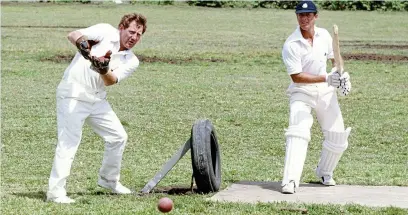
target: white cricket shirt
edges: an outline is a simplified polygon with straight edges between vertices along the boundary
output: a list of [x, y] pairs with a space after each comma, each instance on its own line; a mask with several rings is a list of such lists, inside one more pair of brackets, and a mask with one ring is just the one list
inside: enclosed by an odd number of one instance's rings
[[[85, 101], [94, 102], [106, 98], [106, 94], [104, 82], [99, 73], [98, 73], [90, 68], [91, 63], [88, 59], [87, 61], [78, 51], [71, 63], [65, 71], [62, 79], [57, 89], [57, 97], [64, 98], [74, 98]], [[119, 30], [108, 24], [103, 23], [88, 27], [88, 28], [78, 30], [82, 34], [88, 37], [89, 40], [95, 40], [100, 42], [91, 48], [91, 55], [99, 57], [104, 56], [107, 51], [111, 50], [112, 52], [111, 59], [109, 65], [110, 68], [117, 78], [118, 82], [122, 81], [136, 70], [139, 65], [139, 61], [138, 59], [131, 50], [119, 51], [120, 45], [120, 41]]]
[[312, 47], [308, 42], [303, 36], [302, 36], [299, 25], [294, 32], [288, 37], [284, 44], [282, 52], [283, 61], [287, 69], [288, 75], [297, 74], [303, 72], [308, 73], [314, 75], [323, 75], [327, 74], [326, 70], [327, 60], [333, 58], [332, 38], [329, 32], [325, 29], [314, 26], [315, 33]]

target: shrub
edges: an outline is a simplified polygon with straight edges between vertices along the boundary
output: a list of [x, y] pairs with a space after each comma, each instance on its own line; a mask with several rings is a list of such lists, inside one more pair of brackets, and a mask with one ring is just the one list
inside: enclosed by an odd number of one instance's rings
[[[378, 11], [408, 11], [408, 1], [391, 1], [387, 0], [375, 1], [337, 1], [326, 0], [322, 1], [315, 1], [319, 9], [332, 10], [355, 10]], [[299, 1], [274, 0], [258, 1], [229, 1], [217, 0], [213, 1], [201, 0], [188, 0], [187, 3], [192, 6], [211, 7], [219, 8], [224, 7], [257, 8], [263, 8], [286, 9], [295, 9], [295, 8]]]
[[132, 4], [140, 3], [143, 4], [150, 4], [165, 5], [172, 5], [174, 4], [174, 0], [162, 0], [148, 1], [132, 0], [129, 2]]

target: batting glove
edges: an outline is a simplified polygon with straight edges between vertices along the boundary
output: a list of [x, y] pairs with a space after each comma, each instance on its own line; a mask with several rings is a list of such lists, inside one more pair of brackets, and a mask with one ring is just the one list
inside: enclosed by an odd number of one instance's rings
[[345, 86], [349, 81], [350, 83], [350, 76], [348, 72], [345, 72], [341, 75], [340, 80], [340, 87]]
[[327, 82], [329, 86], [334, 86], [332, 87], [339, 88], [340, 86], [340, 76], [339, 72], [338, 72], [336, 67], [334, 67], [329, 74], [326, 75], [326, 82]]
[[350, 93], [351, 89], [351, 83], [349, 79], [347, 82], [346, 82], [341, 86], [340, 87], [340, 95], [342, 96], [346, 96]]

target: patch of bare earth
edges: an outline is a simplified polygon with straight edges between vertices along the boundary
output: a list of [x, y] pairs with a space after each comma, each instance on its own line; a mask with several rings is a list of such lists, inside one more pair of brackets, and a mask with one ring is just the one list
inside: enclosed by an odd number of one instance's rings
[[353, 54], [344, 53], [342, 56], [344, 60], [349, 60], [368, 61], [372, 61], [389, 62], [393, 62], [408, 61], [408, 56], [400, 55], [391, 55], [373, 54], [363, 53]]
[[384, 42], [385, 43], [378, 44], [370, 43], [362, 41], [340, 41], [341, 46], [345, 46], [371, 49], [384, 49], [399, 50], [408, 49], [408, 44], [388, 44]]
[[[354, 40], [352, 41], [340, 41], [341, 46], [353, 47], [356, 49], [369, 49], [376, 50], [374, 49], [396, 50], [401, 50], [408, 49], [408, 44], [406, 43], [395, 44], [395, 42], [389, 41], [370, 41]], [[383, 54], [365, 53], [359, 53], [355, 54], [347, 53], [343, 53], [342, 56], [344, 60], [370, 61], [389, 62], [403, 62], [408, 61], [408, 56], [402, 55], [387, 55]]]
[[[157, 63], [178, 64], [182, 64], [196, 62], [207, 62], [211, 63], [224, 62], [227, 60], [216, 58], [203, 58], [197, 57], [175, 58], [170, 58], [154, 56], [138, 55], [139, 60], [143, 63]], [[402, 55], [387, 55], [383, 54], [363, 53], [357, 53], [353, 54], [349, 53], [343, 53], [342, 56], [344, 60], [368, 61], [389, 62], [404, 62], [408, 61], [408, 56]], [[61, 54], [50, 57], [42, 58], [41, 61], [49, 61], [57, 63], [69, 63], [73, 59], [74, 55], [59, 55]]]
[[[181, 64], [195, 62], [214, 62], [212, 63], [221, 62], [225, 62], [225, 60], [217, 58], [201, 58], [197, 57], [179, 58], [165, 58], [154, 56], [137, 55], [139, 60], [143, 63], [160, 63], [177, 64]], [[49, 61], [57, 63], [68, 63], [72, 60], [74, 56], [72, 55], [57, 55], [50, 57], [42, 58], [41, 61]]]
[[165, 58], [154, 56], [137, 55], [139, 59], [141, 62], [150, 63], [156, 63], [156, 62], [172, 64], [180, 64], [194, 62], [196, 61], [201, 62], [225, 62], [225, 60], [216, 58], [200, 58], [196, 57], [180, 58]]
[[46, 57], [41, 59], [41, 61], [49, 61], [57, 63], [68, 63], [73, 60], [74, 55], [56, 55], [52, 57]]
[[345, 40], [347, 41], [340, 41], [340, 46], [350, 46], [358, 48], [378, 49], [392, 49], [397, 50], [408, 49], [408, 43], [406, 42], [396, 42], [383, 40], [379, 41], [350, 40]]

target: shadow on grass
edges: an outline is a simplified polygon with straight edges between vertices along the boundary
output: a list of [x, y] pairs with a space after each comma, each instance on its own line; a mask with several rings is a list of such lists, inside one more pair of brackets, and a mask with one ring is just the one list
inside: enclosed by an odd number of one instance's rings
[[[158, 187], [157, 187], [150, 192], [149, 194], [160, 194], [177, 195], [188, 195], [201, 194], [201, 192], [194, 186], [195, 187], [185, 186], [179, 186], [175, 185], [177, 186]], [[143, 195], [142, 193], [141, 195]]]
[[38, 191], [36, 192], [23, 192], [17, 193], [13, 193], [11, 194], [18, 197], [22, 197], [32, 199], [40, 199], [45, 201], [46, 199], [46, 193], [43, 191]]
[[103, 190], [105, 191], [99, 190], [94, 190], [90, 191], [84, 192], [68, 193], [68, 195], [86, 196], [93, 196], [110, 195], [118, 195], [110, 192], [111, 191], [105, 190], [107, 191]]
[[[259, 186], [264, 189], [267, 189], [278, 192], [280, 193], [282, 188], [281, 186], [281, 182], [279, 181], [272, 182], [266, 181], [261, 182], [251, 181], [238, 181], [240, 182], [236, 182], [236, 184], [245, 185], [252, 185]], [[326, 187], [319, 182], [315, 181], [304, 184], [300, 184], [300, 187]]]
[[[46, 199], [46, 192], [42, 191], [39, 191], [35, 192], [26, 192], [12, 193], [12, 195], [19, 197], [27, 198], [32, 199], [39, 199], [45, 201]], [[75, 192], [69, 193], [66, 195], [71, 196], [92, 196], [107, 195], [105, 196], [112, 195], [117, 195], [107, 191], [91, 190], [93, 191], [83, 192]]]

